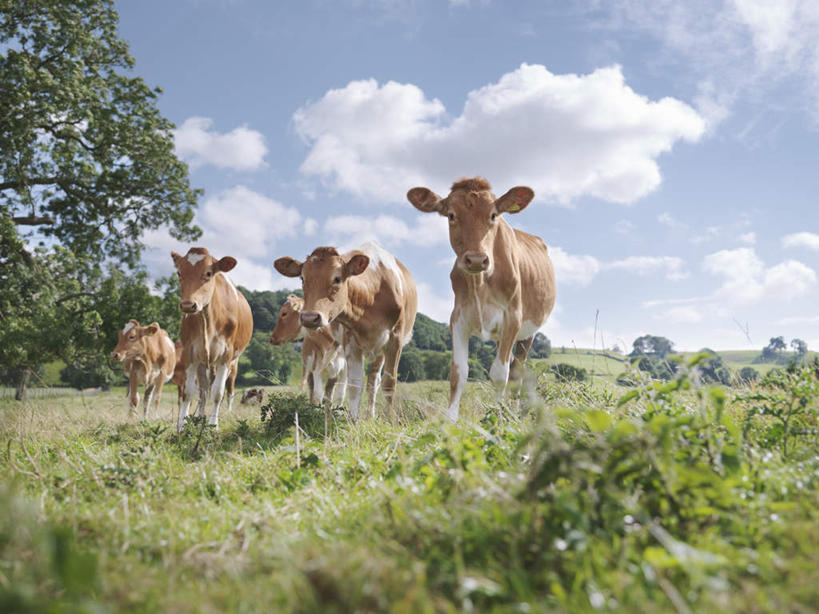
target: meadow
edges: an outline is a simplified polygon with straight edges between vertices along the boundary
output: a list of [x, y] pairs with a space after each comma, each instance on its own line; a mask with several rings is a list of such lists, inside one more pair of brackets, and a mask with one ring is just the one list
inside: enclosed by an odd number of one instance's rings
[[164, 396], [159, 418], [144, 421], [129, 416], [123, 388], [97, 395], [0, 402], [0, 431], [3, 435], [0, 510], [0, 610], [12, 612], [257, 612], [442, 612], [471, 611], [812, 612], [819, 601], [819, 459], [816, 422], [819, 385], [812, 370], [783, 373], [754, 388], [726, 389], [699, 386], [690, 365], [674, 381], [623, 389], [598, 380], [593, 383], [555, 382], [550, 376], [529, 382], [526, 393], [498, 404], [491, 385], [470, 383], [464, 396], [462, 421], [452, 425], [438, 416], [447, 399], [447, 382], [402, 384], [396, 410], [355, 425], [342, 412], [312, 407], [291, 388], [269, 388], [265, 407], [236, 405], [215, 432], [196, 420], [178, 437], [174, 431], [175, 390]]

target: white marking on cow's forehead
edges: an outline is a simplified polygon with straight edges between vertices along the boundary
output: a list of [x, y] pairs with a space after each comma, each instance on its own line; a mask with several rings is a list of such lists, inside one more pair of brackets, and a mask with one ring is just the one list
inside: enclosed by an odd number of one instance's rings
[[188, 261], [191, 265], [196, 265], [197, 263], [205, 258], [204, 254], [189, 253], [186, 257]]
[[129, 321], [122, 330], [123, 334], [127, 334], [131, 329], [135, 327], [135, 325], [133, 322]]
[[394, 256], [382, 247], [381, 245], [374, 241], [368, 241], [358, 249], [370, 258], [369, 266], [374, 272], [380, 263], [387, 269], [395, 273], [399, 294], [403, 294], [402, 287], [402, 273]]

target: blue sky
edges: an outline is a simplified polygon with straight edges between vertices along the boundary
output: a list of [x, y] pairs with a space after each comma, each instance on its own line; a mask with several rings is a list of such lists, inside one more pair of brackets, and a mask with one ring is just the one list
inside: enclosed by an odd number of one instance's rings
[[[158, 106], [176, 125], [177, 153], [190, 164], [193, 184], [206, 190], [196, 219], [205, 232], [202, 241], [216, 256], [231, 255], [239, 260], [233, 279], [254, 290], [292, 287], [271, 265], [282, 254], [302, 258], [320, 244], [347, 248], [374, 237], [406, 264], [419, 285], [422, 312], [445, 321], [453, 303], [448, 276], [453, 258], [443, 217], [419, 214], [405, 199], [407, 189], [422, 184], [445, 196], [451, 182], [462, 176], [485, 175], [499, 195], [515, 185], [531, 185], [537, 197], [524, 212], [506, 217], [512, 225], [542, 236], [550, 247], [557, 270], [558, 306], [544, 330], [557, 346], [630, 346], [636, 336], [646, 333], [669, 336], [680, 349], [762, 347], [771, 336], [801, 337], [819, 349], [819, 215], [816, 211], [819, 189], [819, 4], [797, 0], [588, 0], [571, 3], [485, 0], [304, 0], [297, 2], [250, 0], [118, 1], [121, 35], [129, 41], [139, 75], [164, 90]], [[171, 271], [170, 249], [186, 250], [160, 230], [144, 236], [146, 265], [158, 276]]]

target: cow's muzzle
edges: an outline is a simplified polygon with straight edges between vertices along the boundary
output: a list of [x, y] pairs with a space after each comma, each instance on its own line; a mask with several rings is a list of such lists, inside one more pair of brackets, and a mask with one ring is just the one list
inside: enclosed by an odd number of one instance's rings
[[488, 270], [489, 266], [489, 257], [487, 254], [479, 252], [465, 252], [463, 256], [463, 267], [467, 272], [476, 274]]
[[190, 314], [196, 313], [200, 310], [198, 305], [195, 301], [185, 300], [179, 303], [179, 308], [182, 313]]
[[311, 311], [302, 311], [300, 314], [300, 324], [305, 327], [309, 329], [315, 329], [319, 328], [322, 324], [322, 316], [319, 312]]
[[117, 352], [112, 352], [111, 357], [111, 359], [115, 361], [119, 361], [123, 360], [124, 356]]

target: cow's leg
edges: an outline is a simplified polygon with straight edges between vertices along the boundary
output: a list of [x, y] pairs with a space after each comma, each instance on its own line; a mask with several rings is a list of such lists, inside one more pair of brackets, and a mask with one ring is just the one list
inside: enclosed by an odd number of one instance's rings
[[230, 372], [226, 384], [226, 393], [228, 397], [228, 409], [227, 407], [228, 414], [232, 414], [232, 408], [235, 392], [235, 382], [238, 370], [238, 356], [231, 363]]
[[157, 382], [155, 391], [154, 400], [154, 411], [155, 417], [159, 418], [159, 408], [161, 397], [162, 392], [165, 382], [164, 375], [161, 374]]
[[503, 332], [497, 351], [496, 357], [490, 369], [490, 378], [497, 390], [499, 400], [503, 396], [509, 377], [511, 362], [512, 351], [515, 343], [515, 339], [520, 329], [520, 324], [512, 322], [507, 325]]
[[517, 341], [514, 347], [514, 353], [510, 370], [510, 375], [509, 377], [511, 381], [518, 381], [523, 378], [525, 370], [525, 362], [533, 342], [534, 336], [525, 339]]
[[378, 391], [380, 387], [382, 370], [385, 360], [383, 353], [374, 357], [370, 362], [368, 366], [367, 393], [368, 391], [368, 411], [371, 417], [375, 419], [375, 404]]
[[328, 378], [325, 387], [324, 394], [324, 398], [328, 400], [332, 404], [335, 400], [335, 391], [338, 381], [338, 373], [332, 373]]
[[199, 398], [198, 406], [196, 415], [204, 417], [206, 410], [205, 410], [208, 392], [210, 385], [209, 370], [206, 365], [203, 363], [197, 367], [197, 374]]
[[347, 385], [347, 364], [346, 359], [340, 357], [338, 360], [342, 362], [337, 377], [337, 383], [333, 393], [333, 405], [338, 406], [344, 403]]
[[450, 374], [450, 403], [445, 415], [452, 421], [458, 421], [460, 401], [464, 386], [468, 377], [468, 354], [469, 332], [462, 317], [451, 323], [452, 346], [453, 350]]
[[348, 376], [348, 386], [350, 390], [349, 403], [350, 414], [353, 420], [357, 422], [359, 415], [359, 408], [362, 394], [364, 375], [364, 360], [362, 351], [357, 348], [351, 348], [347, 356]]
[[145, 385], [143, 404], [143, 419], [147, 420], [149, 416], [149, 409], [152, 399], [155, 388], [154, 382]]
[[383, 388], [384, 394], [388, 407], [392, 407], [397, 380], [397, 371], [398, 365], [402, 351], [402, 346], [401, 339], [395, 335], [391, 335], [385, 350], [385, 358]]
[[216, 369], [213, 382], [211, 386], [211, 396], [213, 405], [213, 409], [208, 420], [210, 426], [218, 427], [218, 415], [219, 409], [225, 390], [225, 386], [229, 371], [229, 365], [222, 363], [217, 366]]
[[179, 433], [183, 430], [190, 406], [192, 401], [193, 393], [196, 389], [196, 383], [199, 372], [197, 365], [189, 365], [186, 371], [186, 381], [184, 386], [181, 391], [182, 395], [182, 401], [180, 405], [177, 426], [177, 432]]
[[315, 405], [321, 404], [323, 400], [323, 378], [321, 368], [319, 364], [317, 364], [311, 374], [310, 399], [311, 403]]
[[133, 370], [129, 378], [129, 416], [137, 409], [139, 402], [138, 383], [136, 374]]

